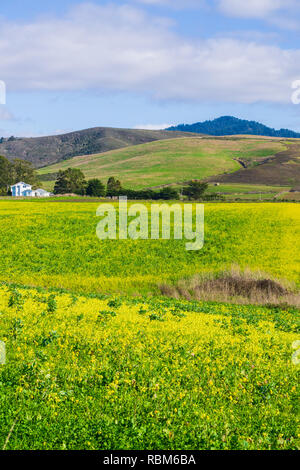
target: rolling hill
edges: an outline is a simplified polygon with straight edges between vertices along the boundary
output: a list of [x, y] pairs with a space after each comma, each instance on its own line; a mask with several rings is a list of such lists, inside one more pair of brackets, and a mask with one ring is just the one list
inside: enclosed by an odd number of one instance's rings
[[300, 138], [300, 134], [290, 130], [286, 129], [275, 130], [275, 129], [268, 127], [255, 121], [242, 120], [231, 116], [224, 116], [211, 121], [200, 122], [193, 124], [182, 124], [168, 128], [171, 131], [177, 131], [198, 133], [217, 136], [236, 135], [254, 135], [287, 138]]
[[159, 140], [184, 137], [191, 134], [176, 132], [175, 133], [163, 130], [145, 130], [123, 129], [99, 127], [69, 133], [61, 135], [31, 138], [18, 138], [0, 139], [0, 155], [3, 155], [9, 159], [18, 158], [32, 162], [37, 168], [71, 158], [78, 155], [85, 155], [104, 152], [112, 150]]
[[252, 167], [245, 168], [231, 174], [223, 175], [213, 179], [217, 182], [230, 183], [264, 184], [271, 185], [276, 185], [299, 186], [300, 182], [300, 144], [295, 144], [290, 146], [287, 150], [278, 153], [266, 159], [259, 164]]
[[124, 187], [137, 189], [184, 182], [191, 179], [202, 179], [216, 178], [216, 175], [221, 175], [220, 180], [240, 172], [241, 167], [245, 172], [280, 153], [285, 152], [291, 143], [283, 140], [258, 138], [211, 138], [189, 137], [188, 138], [163, 140], [93, 155], [78, 156], [38, 170], [46, 188], [52, 189], [58, 170], [70, 167], [82, 169], [87, 179], [98, 177], [104, 182], [112, 175], [120, 179]]

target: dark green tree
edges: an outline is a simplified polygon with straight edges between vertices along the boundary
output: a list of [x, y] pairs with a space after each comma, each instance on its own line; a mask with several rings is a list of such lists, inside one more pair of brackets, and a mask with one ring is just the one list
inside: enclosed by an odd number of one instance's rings
[[121, 190], [121, 183], [120, 181], [115, 179], [114, 177], [110, 177], [108, 180], [107, 185], [107, 192], [117, 192]]
[[6, 195], [9, 189], [9, 187], [13, 182], [12, 168], [12, 164], [4, 156], [0, 156], [0, 194], [2, 195]]
[[179, 194], [177, 190], [173, 188], [169, 187], [165, 187], [159, 191], [159, 196], [161, 199], [168, 200], [175, 200], [179, 199]]
[[193, 180], [188, 183], [188, 186], [184, 187], [183, 190], [183, 194], [187, 196], [189, 198], [187, 199], [197, 200], [201, 199], [203, 196], [208, 187], [208, 183], [202, 183], [198, 181], [194, 180]]
[[105, 196], [106, 192], [104, 184], [98, 179], [94, 178], [96, 179], [92, 179], [87, 182], [86, 193], [86, 195], [91, 196], [97, 197], [101, 197]]
[[73, 193], [82, 195], [85, 194], [85, 190], [86, 186], [85, 177], [81, 170], [73, 168], [69, 168], [66, 170], [60, 170], [58, 173], [57, 179], [55, 183], [54, 190], [54, 194], [60, 194]]
[[39, 184], [38, 175], [31, 162], [22, 160], [20, 159], [14, 159], [12, 165], [12, 174], [13, 184], [17, 183], [22, 181], [33, 186], [37, 186]]

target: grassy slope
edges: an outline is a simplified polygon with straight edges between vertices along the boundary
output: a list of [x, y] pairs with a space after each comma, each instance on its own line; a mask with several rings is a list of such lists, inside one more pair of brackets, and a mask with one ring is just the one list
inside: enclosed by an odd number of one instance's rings
[[288, 149], [279, 153], [274, 157], [264, 163], [253, 168], [242, 169], [230, 175], [223, 175], [217, 178], [217, 181], [224, 183], [256, 184], [281, 185], [294, 186], [300, 183], [300, 144], [290, 144]]
[[59, 287], [82, 292], [157, 292], [157, 284], [166, 281], [178, 279], [203, 271], [217, 271], [234, 264], [255, 269], [260, 269], [280, 278], [287, 278], [300, 284], [299, 256], [300, 250], [300, 206], [293, 204], [205, 204], [205, 244], [202, 250], [193, 252], [185, 251], [185, 240], [120, 240], [98, 240], [95, 231], [99, 219], [95, 216], [99, 203], [45, 202], [4, 202], [0, 201], [0, 280], [47, 287]]
[[285, 200], [294, 201], [299, 201], [300, 203], [300, 192], [287, 192], [279, 195], [278, 199], [281, 200], [281, 199]]
[[32, 162], [36, 168], [43, 167], [74, 156], [105, 152], [111, 150], [158, 140], [188, 136], [192, 134], [176, 132], [174, 133], [162, 130], [144, 130], [124, 129], [108, 128], [102, 127], [82, 130], [61, 135], [31, 138], [18, 138], [12, 141], [5, 140], [0, 146], [0, 155], [3, 155], [10, 159], [15, 158], [21, 158]]
[[[241, 159], [246, 162], [252, 162], [268, 157], [286, 149], [285, 143], [277, 140], [255, 139], [251, 138], [239, 139], [182, 138], [155, 142], [95, 155], [76, 157], [66, 161], [40, 169], [39, 174], [55, 173], [60, 169], [71, 167], [80, 168], [88, 178], [98, 177], [104, 181], [110, 176], [118, 177], [125, 187], [142, 188], [188, 180], [192, 178], [201, 179], [228, 172], [236, 172], [242, 167], [235, 159]], [[53, 182], [44, 182], [44, 187], [53, 188]]]

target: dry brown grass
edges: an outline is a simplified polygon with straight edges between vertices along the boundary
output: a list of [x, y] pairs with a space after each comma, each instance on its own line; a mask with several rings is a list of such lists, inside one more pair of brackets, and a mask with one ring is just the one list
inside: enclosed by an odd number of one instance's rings
[[300, 201], [300, 191], [296, 192], [287, 192], [283, 194], [282, 194], [277, 198], [280, 199], [292, 201]]
[[231, 303], [264, 305], [268, 304], [281, 305], [286, 304], [300, 308], [300, 293], [295, 286], [285, 281], [275, 279], [264, 273], [258, 271], [254, 272], [249, 269], [242, 270], [238, 267], [234, 266], [230, 269], [219, 273], [211, 273], [199, 274], [189, 279], [183, 279], [172, 285], [163, 285], [159, 286], [162, 294], [169, 297], [176, 298], [184, 298], [188, 300], [215, 301]]

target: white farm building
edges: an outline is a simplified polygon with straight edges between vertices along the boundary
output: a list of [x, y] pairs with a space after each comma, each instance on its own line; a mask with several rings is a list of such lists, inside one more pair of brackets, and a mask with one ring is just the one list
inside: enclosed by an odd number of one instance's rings
[[31, 185], [27, 184], [23, 182], [19, 182], [14, 185], [11, 186], [11, 190], [13, 198], [14, 197], [48, 197], [52, 194], [40, 188], [33, 190]]

